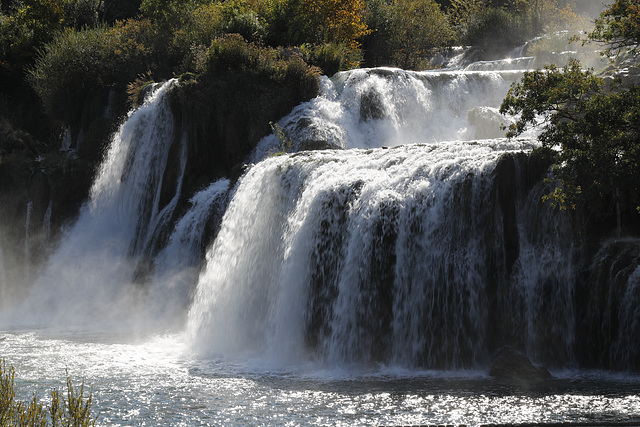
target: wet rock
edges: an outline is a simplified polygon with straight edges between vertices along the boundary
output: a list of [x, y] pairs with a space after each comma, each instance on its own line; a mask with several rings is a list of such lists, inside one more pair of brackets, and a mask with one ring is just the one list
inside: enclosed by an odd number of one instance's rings
[[484, 106], [479, 107], [475, 107], [469, 110], [467, 116], [473, 132], [472, 137], [475, 139], [487, 139], [504, 137], [506, 131], [502, 130], [502, 125], [508, 125], [512, 123], [512, 120], [501, 114], [497, 109]]
[[535, 366], [524, 354], [510, 347], [503, 347], [496, 352], [493, 357], [489, 374], [494, 378], [502, 380], [528, 383], [531, 382], [536, 382], [551, 378], [549, 371], [544, 367]]
[[385, 117], [385, 112], [384, 105], [381, 94], [372, 89], [371, 89], [361, 94], [360, 114], [360, 118], [362, 121], [379, 120]]

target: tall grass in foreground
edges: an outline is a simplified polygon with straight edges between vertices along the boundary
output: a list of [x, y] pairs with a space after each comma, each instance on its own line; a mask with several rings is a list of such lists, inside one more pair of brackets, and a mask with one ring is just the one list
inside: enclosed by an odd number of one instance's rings
[[29, 403], [15, 400], [14, 379], [15, 372], [13, 366], [7, 367], [5, 359], [0, 362], [0, 427], [15, 426], [25, 426], [82, 427], [95, 425], [97, 418], [91, 416], [90, 408], [92, 403], [92, 394], [85, 398], [84, 391], [84, 381], [78, 391], [73, 388], [71, 379], [67, 376], [67, 391], [66, 396], [58, 390], [51, 390], [51, 404], [45, 408], [42, 403], [38, 403], [35, 395]]

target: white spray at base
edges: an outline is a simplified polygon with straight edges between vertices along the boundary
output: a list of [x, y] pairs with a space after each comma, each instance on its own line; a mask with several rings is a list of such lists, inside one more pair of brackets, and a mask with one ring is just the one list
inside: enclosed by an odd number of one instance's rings
[[[110, 321], [117, 322], [122, 315], [129, 312], [136, 297], [146, 299], [145, 307], [151, 310], [153, 298], [132, 286], [132, 276], [135, 266], [135, 254], [143, 250], [158, 223], [174, 205], [173, 200], [162, 210], [159, 204], [161, 186], [170, 146], [174, 140], [174, 122], [165, 95], [176, 82], [171, 80], [155, 90], [140, 108], [133, 111], [112, 138], [111, 144], [91, 189], [89, 200], [82, 207], [78, 219], [72, 227], [65, 231], [59, 247], [55, 249], [42, 273], [35, 282], [25, 303], [16, 310], [14, 322], [28, 324], [59, 324], [71, 327], [76, 324], [86, 326], [96, 323], [108, 329]], [[181, 185], [179, 181], [176, 185], [178, 194]]]

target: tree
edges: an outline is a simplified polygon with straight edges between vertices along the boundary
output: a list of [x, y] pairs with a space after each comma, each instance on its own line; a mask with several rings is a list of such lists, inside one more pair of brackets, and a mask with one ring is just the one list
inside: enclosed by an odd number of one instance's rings
[[558, 161], [555, 169], [562, 182], [563, 192], [556, 191], [555, 195], [564, 197], [573, 204], [580, 193], [590, 200], [593, 206], [600, 206], [611, 196], [619, 202], [626, 192], [640, 190], [640, 88], [634, 87], [622, 91], [617, 85], [606, 85], [603, 78], [595, 76], [591, 70], [582, 70], [579, 62], [574, 60], [566, 67], [560, 70], [554, 66], [526, 73], [520, 82], [512, 86], [501, 107], [501, 112], [520, 116], [514, 125], [509, 126], [508, 137], [520, 135], [527, 127], [534, 126], [540, 122], [544, 123], [539, 139], [545, 147], [559, 147]]
[[[520, 134], [528, 127], [544, 123], [539, 139], [545, 147], [559, 148], [554, 169], [560, 183], [546, 198], [562, 208], [580, 201], [589, 206], [590, 213], [600, 217], [611, 217], [614, 211], [618, 235], [625, 217], [638, 229], [640, 205], [640, 87], [633, 85], [625, 87], [619, 79], [609, 81], [595, 75], [592, 70], [582, 70], [580, 63], [574, 60], [562, 70], [553, 67], [526, 73], [520, 82], [513, 85], [501, 106], [500, 112], [519, 115], [515, 124], [510, 126], [507, 136], [512, 137]], [[640, 0], [615, 0], [596, 22], [596, 27], [587, 37], [609, 44], [605, 55], [615, 56], [628, 47], [635, 54], [640, 43]]]
[[406, 68], [417, 68], [421, 66], [432, 49], [436, 47], [447, 46], [453, 39], [453, 30], [446, 15], [442, 11], [438, 3], [433, 0], [368, 0], [367, 5], [367, 21], [373, 31], [364, 41], [366, 61], [372, 66], [391, 65]]
[[355, 47], [359, 45], [359, 39], [369, 33], [364, 18], [364, 11], [365, 9], [363, 0], [304, 0], [310, 18], [315, 27], [321, 42], [343, 43]]
[[393, 17], [395, 24], [391, 36], [391, 40], [395, 48], [395, 63], [403, 68], [415, 68], [420, 65], [420, 60], [426, 57], [430, 50], [435, 47], [446, 46], [453, 40], [453, 34], [446, 17], [442, 12], [438, 4], [433, 0], [395, 0]]
[[635, 54], [640, 44], [640, 0], [615, 0], [600, 16], [595, 22], [595, 29], [588, 35], [589, 39], [606, 43], [608, 47], [605, 52], [609, 56], [614, 56], [624, 49], [631, 49]]

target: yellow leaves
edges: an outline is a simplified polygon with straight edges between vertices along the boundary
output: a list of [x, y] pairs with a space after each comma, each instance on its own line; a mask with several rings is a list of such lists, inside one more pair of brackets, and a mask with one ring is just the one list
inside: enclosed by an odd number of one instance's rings
[[330, 42], [345, 43], [353, 47], [358, 45], [357, 39], [371, 33], [364, 20], [364, 10], [365, 6], [363, 0], [305, 0], [306, 9], [310, 11], [312, 19], [319, 28], [324, 42]]
[[581, 191], [581, 187], [577, 186], [567, 192], [559, 186], [557, 186], [552, 193], [546, 194], [542, 196], [542, 201], [546, 203], [550, 203], [550, 206], [555, 209], [562, 211], [566, 211], [567, 209], [576, 210], [576, 202], [575, 204], [576, 197], [580, 195]]

